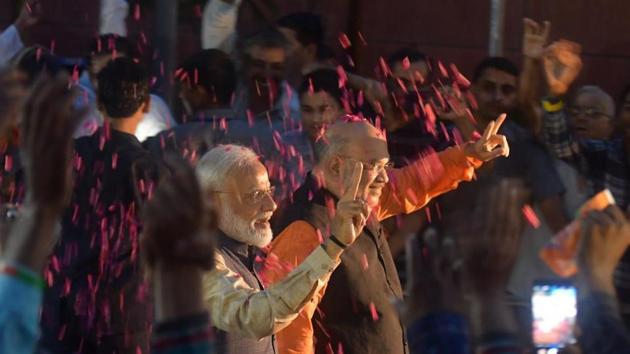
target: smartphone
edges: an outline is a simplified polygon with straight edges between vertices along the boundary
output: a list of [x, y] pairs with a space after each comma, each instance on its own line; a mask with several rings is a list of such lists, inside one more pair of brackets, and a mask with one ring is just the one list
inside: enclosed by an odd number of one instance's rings
[[577, 312], [577, 291], [575, 287], [571, 282], [558, 280], [540, 280], [534, 282], [531, 301], [532, 309], [532, 331], [533, 341], [537, 349], [555, 349], [562, 348], [576, 341], [574, 330]]

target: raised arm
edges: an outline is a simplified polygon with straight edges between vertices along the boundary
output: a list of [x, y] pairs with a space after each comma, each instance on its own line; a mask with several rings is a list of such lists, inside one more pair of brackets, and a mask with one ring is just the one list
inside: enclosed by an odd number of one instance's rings
[[380, 200], [379, 209], [375, 211], [378, 219], [382, 220], [394, 215], [407, 214], [419, 209], [428, 203], [434, 197], [456, 188], [461, 181], [469, 181], [473, 178], [475, 168], [480, 167], [483, 162], [489, 161], [501, 156], [505, 157], [509, 156], [509, 146], [505, 136], [497, 133], [506, 118], [505, 113], [495, 121], [491, 121], [486, 128], [482, 137], [475, 142], [470, 142], [458, 147], [451, 148], [438, 153], [432, 153], [401, 169], [392, 170], [388, 175], [390, 180], [383, 190]]
[[523, 68], [519, 80], [519, 89], [518, 94], [519, 104], [528, 123], [528, 127], [533, 134], [539, 134], [542, 125], [540, 112], [535, 108], [539, 105], [541, 82], [542, 58], [544, 53], [544, 49], [548, 39], [551, 25], [547, 20], [542, 25], [528, 18], [524, 18], [522, 51], [523, 53]]
[[[73, 95], [68, 89], [68, 77], [58, 77], [54, 79], [39, 80], [25, 104], [21, 132], [21, 149], [27, 183], [27, 196], [25, 204], [21, 209], [4, 245], [0, 268], [0, 353], [32, 353], [35, 348], [39, 332], [38, 323], [44, 285], [44, 281], [41, 274], [55, 241], [57, 220], [69, 201], [71, 161], [72, 133], [82, 115], [72, 109]], [[8, 88], [3, 86], [0, 91]]]
[[236, 29], [239, 7], [243, 0], [208, 0], [203, 12], [201, 40], [203, 49], [211, 49], [213, 48], [220, 49], [229, 54], [233, 54], [235, 50]]
[[565, 107], [564, 96], [581, 70], [582, 62], [579, 56], [580, 48], [578, 44], [566, 41], [557, 41], [547, 48], [543, 57], [544, 69], [548, 92], [548, 96], [542, 101], [543, 117], [540, 136], [556, 158], [572, 163], [576, 161], [580, 153], [579, 148], [568, 125], [568, 119]]

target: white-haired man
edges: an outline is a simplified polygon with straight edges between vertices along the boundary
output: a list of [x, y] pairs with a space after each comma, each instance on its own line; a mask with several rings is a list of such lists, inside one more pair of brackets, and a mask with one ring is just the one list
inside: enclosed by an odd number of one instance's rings
[[215, 269], [206, 275], [204, 281], [204, 298], [213, 319], [213, 324], [220, 330], [226, 332], [226, 353], [275, 353], [274, 333], [287, 326], [295, 318], [302, 308], [326, 282], [337, 265], [345, 244], [351, 244], [361, 232], [368, 216], [367, 204], [356, 197], [362, 173], [362, 164], [356, 163], [346, 179], [345, 192], [337, 205], [336, 217], [331, 226], [335, 236], [328, 239], [309, 256], [282, 281], [266, 289], [256, 271], [258, 250], [270, 244], [273, 236], [269, 221], [276, 207], [267, 171], [257, 155], [250, 148], [234, 145], [223, 145], [210, 150], [197, 164], [197, 173], [204, 197], [213, 203], [216, 212], [220, 234]]

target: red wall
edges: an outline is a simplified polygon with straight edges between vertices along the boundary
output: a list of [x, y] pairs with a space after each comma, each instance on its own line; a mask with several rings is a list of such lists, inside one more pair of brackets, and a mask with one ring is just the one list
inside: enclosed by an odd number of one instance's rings
[[[250, 3], [260, 3], [263, 12], [273, 19], [294, 10], [308, 10], [323, 14], [329, 29], [328, 35], [330, 44], [341, 51], [336, 36], [345, 31], [352, 39], [359, 30], [369, 43], [366, 47], [360, 46], [353, 48], [359, 72], [370, 75], [379, 55], [386, 55], [401, 46], [415, 46], [430, 55], [458, 65], [464, 73], [469, 73], [477, 62], [486, 55], [490, 0], [251, 0], [247, 0], [241, 10], [240, 27], [243, 31], [260, 26], [265, 22]], [[616, 96], [626, 84], [630, 84], [630, 1], [612, 0], [507, 0], [505, 42], [506, 56], [519, 60], [522, 17], [528, 16], [538, 20], [548, 19], [553, 22], [552, 39], [564, 38], [580, 42], [584, 49], [585, 68], [579, 82], [598, 84]], [[90, 39], [97, 32], [98, 2], [93, 0], [40, 0], [44, 3], [45, 17], [35, 32], [35, 40], [48, 47], [55, 38], [57, 52], [66, 55], [80, 55], [85, 49]], [[179, 33], [180, 49], [178, 54], [182, 57], [199, 49], [199, 19], [192, 13], [183, 14]], [[150, 10], [143, 9], [140, 22], [129, 19], [131, 33], [136, 34], [143, 30], [150, 37], [152, 18]], [[15, 13], [14, 4], [17, 0], [0, 0], [0, 26], [7, 26]]]

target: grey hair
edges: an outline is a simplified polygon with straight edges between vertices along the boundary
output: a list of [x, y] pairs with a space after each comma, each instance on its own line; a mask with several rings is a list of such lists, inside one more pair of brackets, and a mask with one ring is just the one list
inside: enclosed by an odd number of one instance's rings
[[225, 186], [230, 174], [234, 170], [246, 168], [259, 160], [259, 156], [250, 148], [239, 145], [229, 144], [227, 145], [220, 145], [207, 152], [199, 161], [196, 167], [196, 173], [203, 191], [221, 191]]
[[328, 160], [328, 159], [336, 154], [343, 154], [347, 147], [350, 142], [350, 140], [342, 134], [336, 133], [331, 130], [327, 130], [325, 134], [317, 140], [314, 144], [314, 153], [315, 163], [318, 165]]
[[579, 88], [576, 92], [574, 98], [575, 100], [579, 96], [585, 94], [590, 94], [595, 95], [602, 99], [603, 107], [606, 112], [605, 113], [611, 116], [615, 116], [615, 104], [613, 98], [606, 92], [598, 86], [590, 85], [586, 85]]

